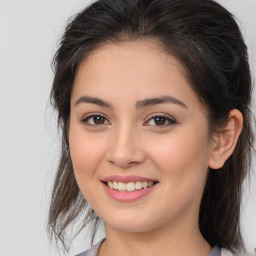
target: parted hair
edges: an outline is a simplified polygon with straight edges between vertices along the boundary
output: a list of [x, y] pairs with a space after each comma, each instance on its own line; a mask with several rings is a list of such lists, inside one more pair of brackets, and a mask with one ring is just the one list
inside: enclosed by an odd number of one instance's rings
[[[92, 52], [106, 43], [120, 44], [124, 42], [148, 39], [157, 40], [163, 47], [166, 52], [177, 59], [184, 69], [189, 82], [201, 103], [206, 108], [210, 134], [215, 134], [221, 131], [228, 119], [229, 111], [237, 108], [243, 115], [243, 128], [235, 149], [233, 153], [220, 170], [214, 170], [210, 169], [200, 207], [199, 218], [199, 225], [201, 233], [211, 246], [217, 245], [237, 253], [244, 249], [240, 226], [240, 210], [243, 180], [249, 172], [253, 147], [252, 120], [250, 108], [252, 91], [252, 86], [247, 51], [241, 32], [233, 15], [214, 0], [98, 0], [87, 7], [69, 20], [57, 51], [53, 59], [54, 77], [51, 93], [51, 103], [58, 113], [58, 123], [62, 138], [61, 154], [53, 188], [48, 221], [48, 227], [50, 236], [61, 242], [65, 250], [69, 250], [69, 244], [67, 238], [67, 229], [79, 219], [82, 219], [81, 225], [77, 227], [77, 234], [90, 222], [94, 219], [96, 225], [98, 221], [97, 215], [88, 205], [85, 198], [81, 194], [75, 179], [72, 163], [69, 152], [68, 134], [70, 113], [70, 99], [76, 72], [81, 62]], [[92, 241], [95, 233], [95, 229], [91, 236]]]

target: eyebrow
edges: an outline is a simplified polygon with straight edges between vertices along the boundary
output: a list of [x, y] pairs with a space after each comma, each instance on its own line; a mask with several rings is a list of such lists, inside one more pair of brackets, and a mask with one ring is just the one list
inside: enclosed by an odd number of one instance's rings
[[168, 103], [176, 104], [185, 108], [187, 108], [186, 104], [176, 98], [169, 96], [162, 96], [164, 97], [151, 98], [142, 100], [137, 102], [136, 104], [136, 108], [141, 108], [150, 106], [159, 104]]
[[109, 103], [101, 99], [94, 97], [87, 96], [83, 96], [81, 97], [75, 102], [74, 106], [76, 106], [81, 103], [86, 103], [95, 104], [103, 107], [112, 108], [112, 105]]
[[[170, 103], [174, 104], [187, 108], [187, 105], [185, 104], [181, 101], [176, 98], [169, 96], [161, 96], [163, 97], [150, 98], [142, 100], [136, 102], [136, 108], [138, 109], [142, 108], [159, 104]], [[75, 102], [74, 106], [76, 106], [81, 103], [86, 103], [95, 104], [100, 106], [109, 108], [113, 108], [111, 104], [99, 98], [95, 97], [86, 96], [82, 96]]]

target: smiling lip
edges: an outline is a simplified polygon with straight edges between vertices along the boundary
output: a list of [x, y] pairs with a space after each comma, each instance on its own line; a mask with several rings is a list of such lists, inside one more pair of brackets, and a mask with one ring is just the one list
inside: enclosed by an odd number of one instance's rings
[[[151, 192], [156, 186], [157, 188], [158, 181], [156, 180], [151, 179], [139, 176], [124, 176], [114, 175], [112, 176], [108, 176], [101, 180], [104, 188], [108, 195], [112, 198], [118, 201], [123, 202], [129, 202], [137, 200], [145, 196]], [[154, 182], [154, 184], [150, 187], [143, 189], [132, 191], [120, 191], [112, 189], [105, 183], [109, 181], [115, 182], [121, 182], [125, 183], [132, 182], [141, 181], [141, 182], [145, 181], [150, 182]]]
[[141, 182], [145, 181], [149, 182], [153, 181], [151, 182], [157, 182], [157, 180], [155, 180], [139, 176], [128, 176], [112, 175], [114, 176], [109, 176], [102, 179], [103, 182], [114, 181], [126, 183], [131, 182], [141, 181]]

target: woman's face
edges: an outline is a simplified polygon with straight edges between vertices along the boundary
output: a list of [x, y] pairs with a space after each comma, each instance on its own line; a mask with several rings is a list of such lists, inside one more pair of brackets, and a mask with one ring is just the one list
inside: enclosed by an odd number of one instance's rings
[[180, 224], [185, 227], [189, 224], [197, 223], [200, 203], [208, 172], [208, 164], [211, 157], [211, 142], [209, 136], [206, 115], [196, 96], [185, 77], [184, 72], [177, 61], [162, 51], [161, 47], [155, 43], [147, 41], [118, 44], [108, 44], [93, 52], [80, 66], [77, 73], [71, 97], [71, 108], [69, 138], [70, 151], [77, 183], [83, 195], [90, 205], [104, 221], [106, 225], [119, 230], [140, 232]]

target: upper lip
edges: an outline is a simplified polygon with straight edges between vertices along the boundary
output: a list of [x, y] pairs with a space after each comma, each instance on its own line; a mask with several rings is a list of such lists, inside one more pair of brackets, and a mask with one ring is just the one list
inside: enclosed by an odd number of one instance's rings
[[102, 179], [103, 182], [114, 181], [126, 183], [131, 182], [141, 181], [142, 183], [143, 181], [150, 182], [157, 182], [157, 180], [152, 179], [144, 177], [131, 175], [132, 176], [125, 176], [115, 175], [111, 175], [113, 176], [108, 176]]

